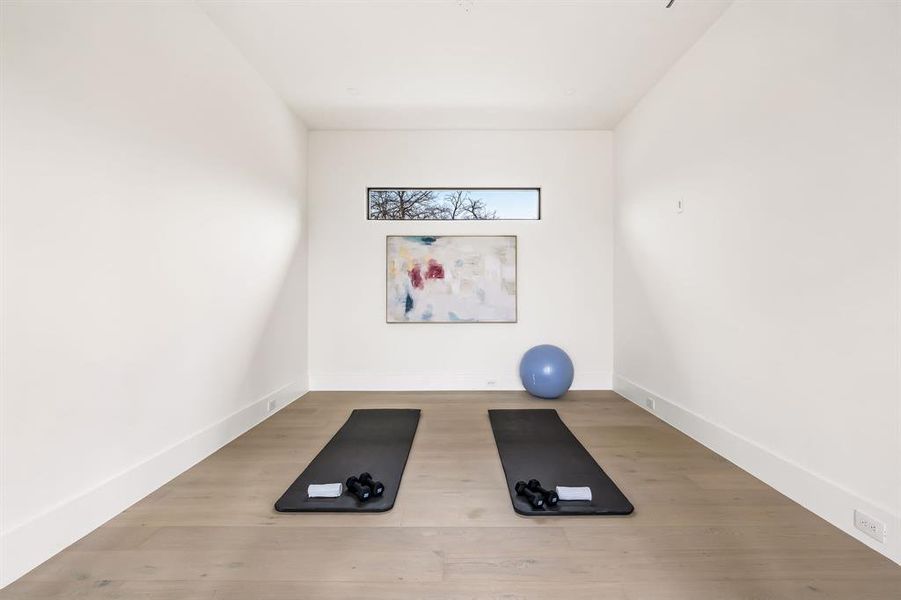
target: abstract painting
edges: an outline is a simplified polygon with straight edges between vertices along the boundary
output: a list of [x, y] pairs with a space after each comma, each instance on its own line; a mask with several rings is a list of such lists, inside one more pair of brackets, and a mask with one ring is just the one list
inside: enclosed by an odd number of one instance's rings
[[516, 322], [516, 236], [387, 236], [387, 322], [392, 323], [479, 323], [492, 322], [505, 323]]

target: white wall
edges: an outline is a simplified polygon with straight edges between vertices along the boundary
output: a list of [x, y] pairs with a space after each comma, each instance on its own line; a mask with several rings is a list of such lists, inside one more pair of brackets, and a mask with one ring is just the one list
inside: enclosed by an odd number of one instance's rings
[[[898, 4], [891, 2], [736, 2], [616, 129], [615, 388], [642, 404], [649, 391], [657, 396], [659, 414], [842, 528], [863, 539], [851, 526], [853, 508], [862, 508], [889, 522], [890, 541], [871, 545], [901, 561], [901, 440], [899, 434], [899, 147], [901, 31]], [[677, 198], [685, 198], [684, 213], [674, 211]]]
[[[310, 257], [310, 380], [312, 389], [519, 389], [518, 362], [524, 350], [538, 343], [555, 343], [568, 351], [576, 365], [576, 388], [610, 388], [612, 367], [612, 246], [611, 223], [612, 195], [611, 134], [607, 132], [510, 132], [438, 131], [339, 132], [311, 132], [309, 146]], [[385, 236], [390, 234], [518, 234], [518, 324], [385, 324]], [[449, 222], [382, 222], [366, 220], [366, 186], [416, 187], [540, 186], [543, 192], [541, 221]]]
[[283, 405], [306, 389], [305, 249], [303, 214], [305, 133], [282, 103], [193, 3], [3, 3], [2, 10], [2, 305], [2, 582], [6, 584], [265, 417], [268, 397]]

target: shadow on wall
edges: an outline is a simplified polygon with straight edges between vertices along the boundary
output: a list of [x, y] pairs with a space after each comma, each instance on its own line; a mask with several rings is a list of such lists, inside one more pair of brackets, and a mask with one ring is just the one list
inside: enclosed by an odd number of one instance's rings
[[[680, 367], [679, 354], [676, 350], [673, 336], [663, 325], [654, 306], [654, 298], [660, 297], [650, 292], [650, 287], [647, 282], [641, 280], [633, 251], [617, 245], [615, 257], [614, 309], [620, 316], [628, 313], [619, 303], [623, 288], [629, 290], [629, 313], [642, 315], [641, 329], [648, 338], [654, 340], [654, 344], [634, 343], [627, 345], [616, 341], [631, 337], [637, 329], [630, 326], [629, 319], [624, 319], [625, 323], [619, 326], [620, 319], [615, 319], [614, 344], [614, 374], [652, 390], [671, 389], [685, 390], [690, 393], [692, 389], [691, 382], [684, 375], [688, 370]], [[666, 369], [652, 368], [649, 372], [667, 372], [670, 376], [667, 382], [646, 381], [642, 373], [633, 373], [624, 365], [641, 364], [666, 365]], [[641, 356], [629, 357], [629, 353], [640, 348]], [[621, 281], [627, 273], [633, 280], [626, 282]], [[641, 247], [641, 244], [631, 244], [630, 248]]]
[[[277, 396], [278, 408], [294, 400], [308, 390], [307, 360], [307, 258], [306, 214], [301, 216], [293, 253], [286, 265], [280, 285], [271, 305], [267, 318], [252, 352], [249, 356], [247, 367], [239, 387], [242, 397], [250, 399], [259, 399], [269, 395]], [[272, 382], [282, 382], [273, 387]]]

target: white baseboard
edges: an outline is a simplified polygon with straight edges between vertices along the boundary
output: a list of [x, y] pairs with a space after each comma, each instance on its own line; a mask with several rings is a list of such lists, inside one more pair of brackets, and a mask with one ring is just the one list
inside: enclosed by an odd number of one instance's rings
[[[496, 390], [522, 390], [523, 388], [517, 374], [510, 374], [459, 372], [444, 372], [394, 373], [328, 373], [310, 374], [310, 389], [316, 391], [437, 391]], [[577, 372], [572, 389], [577, 390], [610, 390], [612, 385], [612, 374], [607, 371]]]
[[[901, 565], [901, 515], [864, 499], [838, 484], [819, 475], [721, 425], [714, 423], [676, 403], [615, 374], [613, 378], [613, 390], [694, 439], [853, 537], [897, 563]], [[887, 529], [886, 542], [881, 543], [868, 537], [853, 527], [853, 515], [856, 508], [884, 521]], [[655, 409], [651, 412], [645, 404], [649, 397], [655, 400]]]
[[[0, 537], [0, 588], [4, 587], [96, 528], [304, 394], [307, 390], [299, 385], [289, 384], [253, 402], [200, 431], [165, 449], [83, 493], [65, 500], [43, 513], [2, 533]], [[273, 411], [268, 411], [269, 400], [276, 402]]]

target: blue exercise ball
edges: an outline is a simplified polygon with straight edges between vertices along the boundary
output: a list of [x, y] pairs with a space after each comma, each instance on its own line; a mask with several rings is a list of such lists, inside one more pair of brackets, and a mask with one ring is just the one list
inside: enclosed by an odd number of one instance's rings
[[558, 398], [567, 392], [572, 384], [574, 376], [574, 368], [571, 360], [564, 350], [554, 345], [544, 344], [529, 349], [524, 355], [520, 364], [520, 375], [522, 383], [526, 390], [534, 396], [549, 399]]

